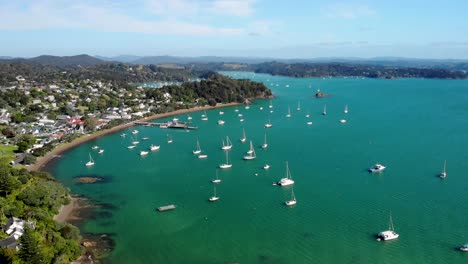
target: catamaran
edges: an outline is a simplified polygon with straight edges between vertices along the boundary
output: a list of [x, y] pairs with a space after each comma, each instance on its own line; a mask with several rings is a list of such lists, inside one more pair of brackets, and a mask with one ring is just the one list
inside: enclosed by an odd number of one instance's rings
[[91, 154], [89, 152], [89, 160], [85, 165], [89, 167], [89, 166], [93, 166], [95, 163], [93, 159], [92, 158]]
[[394, 230], [393, 222], [392, 221], [392, 217], [390, 213], [389, 220], [389, 230], [384, 231], [380, 232], [377, 236], [378, 236], [379, 241], [382, 240], [386, 241], [389, 240], [397, 239], [400, 236]]
[[265, 132], [264, 141], [264, 142], [261, 147], [264, 149], [266, 149], [268, 146], [266, 134]]
[[244, 160], [252, 160], [256, 158], [256, 154], [254, 149], [253, 146], [252, 141], [250, 141], [250, 149], [247, 153], [249, 154], [243, 157]]
[[221, 181], [221, 179], [219, 179], [218, 172], [218, 170], [216, 170], [216, 178], [213, 180], [211, 181], [214, 183], [220, 183]]
[[387, 168], [383, 165], [378, 163], [374, 165], [375, 166], [369, 169], [369, 172], [374, 173], [381, 172], [385, 170]]
[[296, 203], [296, 198], [294, 193], [294, 189], [292, 188], [291, 192], [292, 192], [291, 196], [291, 200], [286, 201], [285, 203], [287, 206], [291, 206], [296, 204], [297, 202]]
[[202, 152], [200, 147], [199, 140], [197, 140], [196, 146], [196, 150], [191, 151], [194, 152], [192, 153], [197, 155], [200, 154]]
[[294, 184], [294, 180], [292, 180], [291, 174], [288, 166], [288, 162], [286, 162], [286, 177], [282, 178], [277, 184], [281, 186], [286, 186]]
[[443, 179], [444, 178], [447, 176], [446, 171], [446, 161], [444, 161], [444, 166], [443, 171], [444, 172], [440, 173], [439, 177]]
[[216, 185], [212, 186], [214, 187], [213, 196], [209, 198], [209, 201], [212, 202], [216, 201], [220, 199], [220, 197], [216, 196]]
[[229, 163], [229, 153], [230, 152], [226, 151], [226, 163], [222, 164], [219, 165], [220, 168], [223, 169], [231, 168], [232, 166], [233, 165]]
[[230, 150], [232, 147], [232, 143], [229, 138], [227, 135], [226, 146], [223, 140], [223, 143], [222, 150]]
[[243, 129], [243, 137], [239, 140], [243, 143], [246, 142], [246, 138], [245, 129]]

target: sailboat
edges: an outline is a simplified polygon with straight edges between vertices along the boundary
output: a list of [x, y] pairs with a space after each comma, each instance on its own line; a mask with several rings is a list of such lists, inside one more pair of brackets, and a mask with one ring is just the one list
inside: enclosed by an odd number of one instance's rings
[[300, 101], [298, 101], [298, 105], [296, 110], [299, 111], [301, 110], [300, 103]]
[[104, 153], [104, 149], [101, 149], [97, 152], [100, 154]]
[[296, 204], [297, 202], [296, 203], [296, 198], [294, 193], [294, 189], [292, 187], [291, 194], [291, 200], [286, 201], [285, 203], [287, 206], [291, 206]]
[[216, 201], [220, 199], [217, 195], [216, 197], [216, 185], [212, 186], [214, 187], [213, 196], [209, 198], [209, 201], [212, 202]]
[[393, 222], [391, 213], [390, 212], [389, 221], [389, 230], [383, 231], [378, 234], [378, 237], [379, 241], [382, 240], [386, 241], [389, 240], [397, 239], [400, 236], [394, 230]]
[[221, 181], [219, 178], [218, 174], [218, 170], [216, 170], [216, 177], [213, 181], [212, 179], [212, 183], [220, 183]]
[[348, 107], [349, 106], [345, 105], [344, 112], [346, 115], [348, 112]]
[[155, 145], [151, 144], [150, 148], [150, 152], [151, 151], [159, 150], [160, 148], [160, 146], [159, 145]]
[[218, 120], [218, 125], [224, 125], [225, 123], [225, 121], [223, 120]]
[[288, 114], [285, 116], [289, 118], [290, 117], [291, 117], [290, 107], [288, 107]]
[[205, 110], [203, 115], [202, 113], [201, 120], [203, 121], [207, 121], [208, 119], [206, 112]]
[[267, 170], [271, 167], [270, 166], [269, 164], [265, 164], [263, 168], [266, 170]]
[[286, 177], [282, 178], [277, 184], [281, 186], [286, 186], [294, 184], [294, 180], [292, 180], [291, 174], [289, 169], [288, 162], [286, 162]]
[[146, 151], [142, 151], [144, 150], [140, 151], [140, 154], [138, 155], [143, 156], [145, 156], [150, 152]]
[[85, 165], [89, 167], [89, 166], [93, 166], [95, 163], [93, 159], [92, 158], [91, 154], [89, 152], [89, 160]]
[[173, 143], [173, 140], [171, 135], [169, 134], [167, 134], [167, 143], [169, 144]]
[[139, 131], [138, 130], [134, 130], [133, 129], [132, 134], [134, 134], [134, 135], [139, 133]]
[[307, 118], [311, 117], [310, 116], [310, 112], [308, 110], [307, 113], [305, 116]]
[[230, 150], [232, 147], [232, 143], [227, 135], [226, 145], [225, 145], [223, 140], [223, 143], [222, 150]]
[[266, 149], [268, 147], [266, 134], [265, 132], [264, 141], [264, 142], [261, 147], [264, 149]]
[[197, 140], [196, 146], [196, 150], [191, 151], [194, 153], [192, 154], [196, 154], [196, 155], [201, 153], [201, 148], [200, 147], [199, 140]]
[[322, 115], [326, 115], [327, 114], [326, 109], [326, 104], [325, 104], [322, 114]]
[[243, 137], [239, 140], [243, 143], [246, 142], [246, 138], [245, 129], [243, 129]]
[[271, 99], [270, 101], [269, 108], [273, 108], [272, 101]]
[[230, 152], [226, 151], [226, 163], [222, 164], [219, 165], [220, 168], [223, 169], [231, 168], [232, 166], [233, 165], [229, 163], [229, 153]]
[[444, 168], [442, 173], [440, 173], [439, 177], [443, 179], [444, 178], [447, 176], [446, 171], [446, 161], [444, 161]]
[[249, 154], [246, 156], [244, 156], [244, 160], [252, 160], [256, 158], [256, 154], [254, 149], [253, 146], [252, 141], [250, 141], [250, 149], [247, 153]]
[[264, 127], [267, 128], [271, 128], [272, 126], [270, 119], [270, 117], [267, 124], [266, 123]]
[[192, 117], [189, 115], [187, 118], [187, 120], [192, 120]]

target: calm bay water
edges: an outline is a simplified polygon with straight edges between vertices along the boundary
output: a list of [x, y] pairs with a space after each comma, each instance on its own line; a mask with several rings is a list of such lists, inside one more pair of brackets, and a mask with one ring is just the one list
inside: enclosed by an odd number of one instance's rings
[[[127, 149], [132, 140], [131, 129], [97, 139], [65, 153], [62, 158], [51, 164], [50, 172], [74, 192], [111, 205], [99, 210], [101, 217], [84, 222], [82, 232], [115, 233], [116, 248], [109, 258], [110, 263], [401, 263], [467, 263], [468, 255], [456, 250], [459, 245], [468, 241], [468, 81], [408, 79], [384, 80], [340, 78], [326, 79], [299, 79], [229, 72], [224, 74], [263, 82], [272, 89], [277, 98], [272, 99], [274, 113], [269, 113], [269, 100], [256, 101], [248, 110], [241, 106], [214, 110], [207, 112], [209, 121], [201, 121], [201, 113], [190, 113], [199, 129], [190, 132], [160, 129], [153, 127], [138, 127], [140, 143], [134, 150]], [[219, 171], [221, 183], [217, 185], [217, 192], [221, 199], [214, 203], [207, 202], [213, 191], [213, 180], [218, 165], [226, 160], [220, 144], [227, 135], [235, 145], [229, 153], [233, 168]], [[291, 188], [271, 185], [285, 175], [286, 160], [296, 182], [294, 189], [298, 202], [295, 207], [286, 207], [283, 202], [290, 198]], [[377, 242], [374, 234], [387, 229], [390, 210], [399, 240], [387, 242]], [[78, 185], [73, 178], [82, 175], [106, 176], [110, 181], [102, 184]], [[256, 149], [257, 159], [250, 161], [242, 160], [251, 139]], [[367, 168], [378, 162], [388, 166], [383, 174], [369, 174]], [[151, 143], [161, 145], [161, 149], [143, 158], [138, 155], [139, 151], [148, 149]], [[197, 138], [208, 159], [200, 161], [193, 153]], [[177, 210], [161, 213], [154, 212], [156, 208], [168, 204], [178, 205]], [[318, 88], [333, 96], [320, 99], [312, 98]], [[437, 177], [443, 166], [447, 159], [447, 177], [444, 181]], [[91, 168], [84, 167], [89, 152], [97, 163]], [[260, 149], [266, 132], [269, 146], [266, 150]], [[106, 150], [102, 155], [91, 149], [94, 144]], [[240, 143], [243, 127], [247, 135], [247, 143]], [[263, 128], [269, 117], [273, 125], [270, 129]], [[168, 132], [174, 141], [171, 145], [166, 142]], [[217, 124], [219, 118], [227, 121], [223, 127]], [[262, 170], [265, 163], [272, 165], [268, 171]], [[325, 103], [328, 115], [321, 116]], [[343, 113], [346, 103], [350, 109], [348, 114]], [[292, 118], [285, 118], [289, 106]], [[239, 112], [243, 114], [244, 122], [240, 122]], [[338, 121], [344, 118], [348, 121], [344, 125]], [[126, 138], [119, 137], [120, 133], [128, 133]], [[300, 100], [301, 111], [295, 111]], [[187, 114], [178, 119], [186, 120]], [[311, 118], [304, 117], [309, 111]]]

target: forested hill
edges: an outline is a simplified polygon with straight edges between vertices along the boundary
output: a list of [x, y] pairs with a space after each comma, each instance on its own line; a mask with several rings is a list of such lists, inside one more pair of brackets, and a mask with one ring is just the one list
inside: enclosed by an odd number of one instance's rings
[[189, 67], [173, 67], [153, 65], [134, 65], [119, 63], [112, 63], [83, 66], [69, 66], [63, 67], [26, 62], [5, 63], [0, 63], [0, 85], [6, 86], [17, 80], [16, 77], [20, 75], [25, 78], [27, 82], [43, 84], [49, 84], [54, 81], [69, 80], [83, 80], [87, 79], [107, 81], [120, 84], [121, 86], [128, 85], [128, 83], [137, 83], [153, 81], [174, 81], [183, 82], [194, 78], [198, 78], [202, 75], [207, 73], [209, 70], [195, 70]]
[[461, 71], [456, 71], [444, 69], [432, 68], [416, 68], [394, 67], [388, 67], [376, 65], [362, 65], [340, 64], [309, 64], [303, 63], [291, 64], [287, 64], [275, 62], [256, 64], [251, 66], [256, 73], [266, 73], [274, 75], [279, 75], [297, 77], [325, 77], [329, 76], [333, 77], [342, 76], [356, 76], [372, 78], [429, 78], [452, 79], [467, 79], [467, 74]]
[[[272, 96], [272, 92], [264, 84], [243, 79], [239, 80], [230, 78], [216, 73], [211, 73], [201, 76], [205, 79], [198, 82], [188, 82], [184, 83], [180, 86], [173, 85], [164, 87], [159, 89], [146, 89], [146, 97], [151, 98], [157, 101], [164, 100], [164, 93], [170, 93], [173, 99], [190, 103], [194, 103], [198, 100], [206, 100], [206, 103], [214, 106], [217, 103], [229, 103], [233, 102], [244, 103], [246, 99], [257, 98], [268, 98]], [[204, 105], [204, 102], [198, 102], [199, 105]]]

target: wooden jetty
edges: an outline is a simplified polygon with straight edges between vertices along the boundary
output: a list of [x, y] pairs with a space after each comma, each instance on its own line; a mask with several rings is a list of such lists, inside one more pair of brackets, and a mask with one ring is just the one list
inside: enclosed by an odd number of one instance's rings
[[170, 205], [162, 206], [157, 208], [157, 211], [161, 212], [171, 210], [176, 209], [176, 206], [172, 204]]
[[162, 128], [184, 129], [188, 129], [193, 130], [199, 128], [196, 126], [190, 126], [190, 123], [186, 122], [178, 122], [171, 121], [163, 123], [141, 122], [136, 122], [133, 124], [137, 125], [150, 126], [154, 126]]

